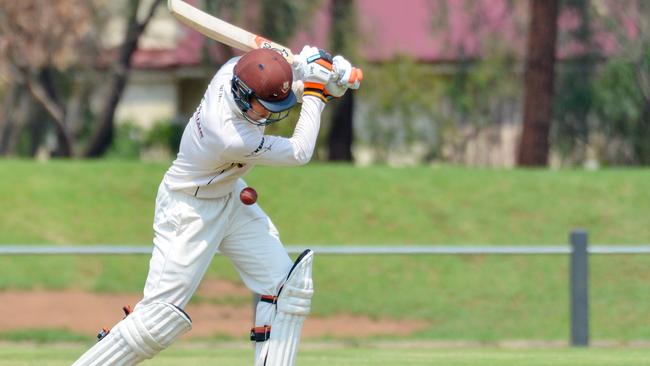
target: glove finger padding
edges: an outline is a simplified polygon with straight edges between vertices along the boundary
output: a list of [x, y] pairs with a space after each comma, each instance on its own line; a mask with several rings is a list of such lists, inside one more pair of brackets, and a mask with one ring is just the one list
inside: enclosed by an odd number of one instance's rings
[[325, 87], [324, 94], [324, 95], [329, 98], [327, 99], [338, 98], [344, 95], [348, 88], [347, 86], [343, 86], [338, 84], [335, 80], [331, 80], [331, 81], [327, 83]]
[[338, 85], [344, 86], [348, 88], [354, 89], [358, 89], [363, 78], [363, 74], [361, 69], [352, 66], [350, 62], [342, 56], [338, 55], [333, 58], [333, 65], [335, 76], [335, 80]]
[[358, 89], [363, 78], [363, 74], [361, 69], [352, 66], [350, 62], [340, 55], [338, 55], [333, 58], [333, 63], [334, 77], [325, 85], [326, 95], [337, 98], [345, 94], [348, 88], [353, 89]]

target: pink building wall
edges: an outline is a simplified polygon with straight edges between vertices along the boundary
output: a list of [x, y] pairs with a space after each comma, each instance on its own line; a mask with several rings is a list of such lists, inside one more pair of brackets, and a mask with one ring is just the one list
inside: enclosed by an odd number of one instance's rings
[[[527, 25], [529, 15], [528, 1], [488, 0], [355, 0], [359, 31], [359, 43], [363, 57], [372, 62], [381, 62], [399, 55], [406, 55], [425, 62], [453, 62], [463, 58], [476, 58], [498, 49], [524, 58]], [[600, 20], [596, 19], [593, 24], [594, 35], [592, 46], [583, 45], [567, 35], [580, 26], [580, 16], [572, 9], [565, 9], [559, 17], [559, 37], [558, 58], [570, 57], [586, 51], [591, 47], [596, 48], [601, 54], [610, 55], [620, 51], [619, 37], [639, 37], [638, 4], [638, 0], [607, 0], [600, 3], [606, 6], [600, 9]], [[160, 68], [199, 64], [205, 37], [192, 30], [185, 28], [184, 35], [179, 38], [176, 49], [154, 50], [141, 50], [135, 54], [135, 66], [141, 68]], [[329, 0], [322, 0], [322, 6], [314, 15], [313, 21], [307, 22], [312, 27], [301, 30], [290, 43], [290, 47], [297, 53], [305, 43], [326, 48], [329, 24]], [[602, 20], [614, 21], [615, 29], [607, 28]], [[214, 53], [217, 60], [225, 57], [215, 48]], [[255, 26], [237, 25], [253, 30]], [[251, 16], [246, 17], [250, 23]]]

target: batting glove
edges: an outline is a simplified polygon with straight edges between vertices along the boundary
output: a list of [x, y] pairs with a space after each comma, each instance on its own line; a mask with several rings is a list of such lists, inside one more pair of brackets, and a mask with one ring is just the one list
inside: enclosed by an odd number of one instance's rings
[[346, 92], [348, 88], [353, 89], [358, 89], [363, 79], [363, 73], [361, 69], [352, 66], [351, 63], [342, 56], [338, 55], [333, 58], [333, 65], [334, 77], [325, 85], [326, 93], [334, 97], [340, 97]]
[[298, 57], [298, 61], [293, 64], [302, 64], [303, 69], [302, 72], [304, 76], [304, 96], [315, 96], [326, 102], [333, 98], [325, 92], [325, 85], [330, 82], [333, 76], [333, 60], [331, 55], [325, 51], [315, 47], [305, 46]]

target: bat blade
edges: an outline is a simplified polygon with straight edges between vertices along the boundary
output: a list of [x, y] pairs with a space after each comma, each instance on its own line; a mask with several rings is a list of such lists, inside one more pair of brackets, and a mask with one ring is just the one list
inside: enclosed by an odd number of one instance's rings
[[167, 6], [171, 14], [182, 23], [212, 39], [237, 49], [244, 51], [249, 51], [254, 49], [263, 48], [272, 49], [280, 53], [289, 63], [293, 63], [293, 52], [287, 47], [271, 41], [220, 19], [201, 10], [181, 0], [168, 0]]

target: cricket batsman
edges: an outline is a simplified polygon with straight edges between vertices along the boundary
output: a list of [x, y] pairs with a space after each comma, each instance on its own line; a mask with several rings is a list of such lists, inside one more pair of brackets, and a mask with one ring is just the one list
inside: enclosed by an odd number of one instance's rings
[[[159, 185], [155, 208], [153, 249], [142, 300], [101, 339], [75, 362], [72, 366], [131, 366], [153, 357], [191, 329], [193, 321], [184, 309], [197, 288], [217, 250], [231, 260], [246, 286], [261, 295], [251, 336], [256, 345], [254, 366], [294, 366], [303, 322], [309, 312], [313, 293], [312, 274], [313, 251], [307, 249], [293, 263], [281, 243], [277, 229], [259, 204], [246, 205], [239, 198], [239, 192], [247, 186], [241, 178], [256, 165], [295, 166], [306, 164], [312, 157], [320, 125], [321, 114], [328, 101], [360, 86], [363, 74], [342, 56], [332, 57], [321, 49], [305, 46], [291, 66], [278, 52], [268, 49], [257, 49], [232, 59], [221, 67], [211, 81], [198, 107], [185, 128], [177, 157]], [[291, 108], [300, 100], [302, 105], [298, 122], [291, 138], [264, 135], [265, 126], [286, 118]]]

